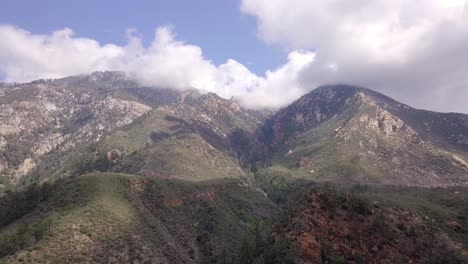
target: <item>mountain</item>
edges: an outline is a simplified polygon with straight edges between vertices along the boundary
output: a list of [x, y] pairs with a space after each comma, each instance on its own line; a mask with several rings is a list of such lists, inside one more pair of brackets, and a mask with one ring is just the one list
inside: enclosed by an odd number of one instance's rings
[[[8, 84], [0, 89], [0, 148], [2, 152], [0, 156], [0, 189], [9, 189], [27, 185], [31, 182], [43, 181], [63, 177], [71, 174], [70, 168], [76, 168], [81, 159], [86, 159], [96, 152], [95, 145], [103, 146], [109, 141], [107, 153], [97, 153], [107, 155], [108, 150], [126, 155], [138, 152], [139, 157], [144, 157], [148, 164], [137, 170], [148, 171], [151, 166], [150, 157], [155, 157], [162, 149], [153, 147], [159, 144], [166, 144], [172, 152], [163, 152], [174, 164], [184, 159], [193, 160], [182, 169], [188, 176], [196, 166], [199, 171], [210, 172], [205, 168], [226, 168], [238, 176], [245, 177], [243, 170], [238, 168], [235, 159], [227, 154], [230, 150], [229, 136], [232, 131], [241, 129], [247, 133], [253, 133], [266, 113], [248, 111], [241, 108], [234, 101], [222, 99], [214, 94], [202, 94], [195, 90], [178, 91], [161, 88], [153, 88], [141, 87], [120, 72], [97, 72], [90, 75], [75, 76], [57, 80], [41, 80], [24, 84]], [[167, 177], [172, 173], [169, 164], [167, 170], [156, 172]], [[135, 172], [137, 164], [133, 164], [129, 170]], [[211, 175], [218, 173], [212, 170]], [[200, 164], [198, 158], [203, 159]], [[118, 133], [111, 134], [119, 129]]]
[[[221, 98], [213, 94], [200, 94], [194, 91], [183, 93], [183, 103], [172, 106], [164, 106], [155, 108], [131, 124], [110, 134], [97, 145], [96, 154], [91, 157], [90, 164], [85, 165], [94, 169], [96, 163], [105, 163], [105, 170], [165, 178], [199, 181], [220, 178], [235, 178], [240, 179], [247, 184], [251, 181], [247, 172], [242, 168], [231, 145], [232, 133], [241, 130], [247, 133], [253, 133], [260, 122], [256, 116], [248, 111], [243, 110], [235, 103]], [[80, 161], [87, 160], [80, 157]]]
[[143, 87], [121, 72], [96, 72], [54, 80], [39, 80], [27, 84], [0, 84], [0, 263], [220, 263], [445, 263], [464, 263], [468, 256], [468, 218], [466, 189], [468, 184], [468, 115], [452, 113], [438, 113], [415, 109], [368, 89], [343, 85], [321, 86], [277, 112], [245, 110], [234, 100], [195, 90], [174, 90], [161, 87]]
[[277, 112], [266, 124], [264, 129], [273, 152], [273, 164], [301, 171], [310, 179], [373, 184], [385, 184], [427, 186], [451, 186], [468, 184], [468, 116], [462, 114], [438, 113], [414, 109], [371, 90], [342, 85], [321, 87], [304, 96], [287, 107]]
[[84, 146], [94, 143], [107, 132], [132, 122], [138, 117], [151, 109], [148, 105], [119, 95], [120, 87], [132, 87], [132, 82], [128, 81], [120, 74], [108, 73], [95, 73], [91, 75], [71, 77], [59, 80], [41, 80], [24, 84], [10, 84], [0, 88], [0, 145], [2, 152], [0, 159], [1, 180], [3, 185], [15, 185], [29, 181], [28, 174], [39, 174], [35, 170], [42, 164], [51, 163], [43, 166], [58, 168], [66, 158], [80, 152]]
[[250, 182], [248, 172], [272, 163], [270, 170], [281, 169], [314, 180], [374, 184], [391, 184], [413, 186], [447, 186], [468, 185], [468, 117], [462, 114], [433, 112], [414, 109], [376, 92], [367, 89], [342, 85], [320, 87], [267, 118], [270, 112], [245, 110], [233, 100], [226, 100], [214, 94], [203, 94], [195, 90], [179, 91], [160, 88], [141, 87], [121, 72], [97, 72], [90, 75], [75, 76], [57, 80], [42, 80], [24, 84], [7, 84], [0, 88], [0, 147], [3, 153], [0, 157], [0, 188], [8, 189], [25, 186], [30, 182], [39, 181], [92, 171], [96, 162], [100, 163], [98, 170], [187, 179], [204, 179], [220, 177], [238, 177]]

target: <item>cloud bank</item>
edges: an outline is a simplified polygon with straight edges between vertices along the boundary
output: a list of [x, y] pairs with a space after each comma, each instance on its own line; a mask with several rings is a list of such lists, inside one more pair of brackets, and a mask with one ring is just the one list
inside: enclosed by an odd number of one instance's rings
[[93, 39], [76, 37], [71, 29], [66, 28], [44, 35], [35, 34], [13, 26], [0, 25], [0, 75], [8, 81], [22, 82], [42, 78], [56, 78], [105, 70], [118, 70], [126, 72], [147, 86], [159, 86], [177, 89], [195, 88], [216, 93], [226, 98], [236, 97], [244, 106], [255, 108], [284, 106], [300, 96], [321, 84], [344, 83], [363, 86], [379, 91], [416, 107], [440, 111], [468, 112], [468, 0], [335, 0], [331, 1], [311, 0], [241, 0], [241, 12], [256, 17], [258, 37], [267, 43], [279, 46], [289, 51], [286, 63], [259, 76], [251, 72], [247, 67], [232, 59], [220, 65], [216, 65], [204, 56], [201, 48], [178, 40], [169, 26], [157, 28], [152, 42], [147, 46], [143, 45], [141, 39], [129, 33], [127, 45], [101, 44]]
[[258, 76], [251, 72], [247, 67], [232, 59], [221, 65], [215, 65], [209, 60], [204, 57], [200, 47], [177, 41], [170, 27], [161, 27], [156, 29], [155, 36], [149, 47], [144, 46], [141, 39], [129, 33], [127, 45], [121, 46], [112, 44], [102, 45], [94, 39], [75, 37], [71, 29], [66, 28], [46, 35], [38, 35], [13, 26], [3, 25], [0, 29], [0, 71], [7, 81], [23, 82], [44, 78], [59, 78], [72, 75], [89, 73], [94, 71], [115, 70], [124, 71], [137, 80], [143, 85], [182, 89], [194, 88], [216, 93], [226, 98], [234, 97], [247, 107], [254, 108], [270, 107], [274, 108], [284, 106], [303, 94], [307, 87], [303, 87], [299, 79], [301, 71], [314, 61], [314, 53], [298, 50], [291, 51], [285, 64], [274, 70], [267, 71], [264, 76]]
[[364, 86], [377, 90], [417, 107], [442, 111], [468, 112], [468, 0], [358, 0], [354, 1], [342, 0], [325, 1], [321, 0], [242, 0], [241, 11], [257, 18], [258, 36], [267, 43], [284, 46], [288, 49], [307, 49], [316, 51], [315, 60], [300, 72], [301, 87], [311, 87], [326, 83], [346, 83]]

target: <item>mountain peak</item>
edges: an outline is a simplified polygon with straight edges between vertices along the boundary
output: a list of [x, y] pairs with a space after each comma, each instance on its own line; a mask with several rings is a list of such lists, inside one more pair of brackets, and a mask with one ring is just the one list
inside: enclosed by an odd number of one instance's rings
[[359, 99], [361, 99], [356, 102], [367, 103], [372, 103], [377, 104], [384, 108], [401, 108], [410, 109], [411, 107], [395, 100], [383, 94], [371, 89], [362, 87], [343, 84], [339, 84], [335, 85], [326, 85], [320, 86], [302, 97], [301, 99], [305, 97], [312, 97], [327, 98], [330, 100], [336, 100], [349, 99], [352, 97]]
[[345, 85], [329, 85], [320, 87], [305, 95], [287, 107], [277, 112], [268, 122], [267, 139], [275, 154], [273, 160], [283, 166], [298, 167], [311, 172], [314, 179], [322, 178], [343, 181], [343, 178], [336, 179], [332, 177], [341, 177], [346, 174], [346, 180], [369, 183], [377, 183], [432, 186], [467, 184], [468, 166], [464, 166], [468, 150], [468, 116], [437, 113], [414, 109], [374, 91], [364, 88]]

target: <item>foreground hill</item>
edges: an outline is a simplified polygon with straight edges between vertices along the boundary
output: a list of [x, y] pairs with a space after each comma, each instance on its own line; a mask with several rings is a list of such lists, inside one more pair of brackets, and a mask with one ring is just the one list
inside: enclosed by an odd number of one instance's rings
[[[442, 263], [463, 263], [467, 260], [468, 226], [467, 196], [465, 189], [427, 189], [354, 186], [346, 187], [309, 183], [302, 181], [290, 181], [282, 187], [262, 185], [271, 198], [286, 193], [287, 199], [276, 204], [257, 189], [247, 187], [239, 180], [223, 180], [192, 182], [122, 174], [96, 173], [60, 181], [44, 189], [32, 189], [18, 196], [9, 195], [0, 199], [1, 212], [0, 231], [0, 263], [232, 263]], [[25, 204], [28, 199], [35, 202]]]
[[153, 178], [119, 174], [91, 174], [58, 183], [44, 200], [28, 213], [14, 223], [0, 228], [0, 259], [8, 263], [24, 262], [35, 263], [198, 263], [221, 262], [222, 258], [231, 260], [237, 256], [244, 235], [252, 222], [270, 218], [277, 209], [262, 193], [242, 186], [238, 181], [226, 180], [198, 183], [169, 180], [157, 180]]
[[[465, 205], [468, 200], [466, 189], [443, 189], [393, 188], [386, 187], [372, 188], [363, 186], [345, 187], [336, 187], [329, 185], [309, 185], [300, 191], [291, 200], [279, 220], [274, 223], [270, 235], [274, 251], [265, 250], [257, 256], [257, 260], [266, 259], [265, 263], [292, 263], [466, 263], [468, 259], [468, 251], [466, 246], [468, 241], [466, 216], [468, 212]], [[279, 246], [287, 241], [289, 246]]]
[[330, 180], [344, 182], [358, 182], [372, 184], [384, 184], [432, 186], [468, 185], [468, 116], [460, 114], [444, 114], [414, 109], [375, 92], [362, 88], [341, 85], [321, 87], [304, 96], [289, 106], [277, 112], [265, 126], [268, 141], [273, 150], [273, 163], [293, 169], [297, 169], [310, 178], [316, 180]]

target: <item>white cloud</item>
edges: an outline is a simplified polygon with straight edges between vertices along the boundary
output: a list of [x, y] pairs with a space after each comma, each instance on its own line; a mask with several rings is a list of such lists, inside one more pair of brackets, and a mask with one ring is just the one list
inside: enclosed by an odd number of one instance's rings
[[326, 1], [318, 0], [242, 0], [242, 11], [257, 18], [259, 37], [271, 44], [279, 44], [291, 49], [310, 49], [316, 51], [315, 61], [303, 71], [304, 86], [309, 87], [325, 83], [348, 83], [360, 85], [379, 90], [415, 106], [444, 111], [453, 111], [468, 112], [468, 55], [468, 0], [357, 0], [353, 1], [341, 0]]
[[172, 31], [167, 27], [161, 27], [156, 30], [155, 38], [148, 48], [143, 47], [140, 39], [130, 35], [129, 45], [125, 49], [125, 58], [117, 68], [128, 72], [133, 75], [145, 85], [150, 85], [182, 89], [191, 87], [208, 90], [214, 90], [216, 85], [214, 78], [217, 70], [216, 66], [204, 58], [200, 47], [187, 44], [175, 40]]
[[111, 44], [103, 45], [92, 39], [75, 37], [71, 29], [60, 30], [47, 35], [37, 35], [9, 25], [2, 25], [0, 29], [0, 73], [5, 76], [7, 81], [23, 82], [43, 78], [56, 78], [105, 70], [118, 70], [126, 72], [144, 85], [181, 89], [194, 88], [216, 93], [226, 98], [236, 97], [243, 105], [251, 108], [284, 106], [305, 93], [304, 89], [299, 80], [301, 70], [314, 60], [314, 54], [306, 51], [294, 51], [289, 54], [287, 63], [275, 70], [266, 72], [264, 77], [255, 75], [244, 66], [232, 59], [221, 65], [215, 65], [204, 57], [200, 47], [192, 45], [176, 40], [172, 30], [166, 26], [156, 29], [155, 38], [148, 47], [144, 46], [140, 38], [136, 37], [129, 32], [127, 45], [121, 46]]
[[244, 66], [235, 61], [231, 60], [219, 67], [221, 79], [220, 83], [224, 83], [225, 91], [215, 91], [222, 96], [232, 96], [237, 97], [244, 106], [251, 108], [277, 108], [287, 105], [307, 92], [307, 89], [301, 85], [300, 78], [300, 74], [303, 69], [313, 62], [315, 56], [314, 53], [303, 51], [292, 51], [288, 56], [288, 60], [286, 64], [274, 70], [270, 70], [266, 72], [265, 77], [259, 77], [253, 74]]
[[285, 106], [301, 96], [308, 91], [308, 87], [303, 86], [300, 81], [300, 77], [301, 71], [313, 62], [315, 58], [315, 54], [307, 51], [292, 51], [288, 56], [288, 62], [284, 65], [275, 70], [266, 72], [266, 76], [262, 79], [262, 83], [251, 92], [251, 96], [257, 100], [250, 100], [248, 97], [243, 104], [252, 106], [257, 105], [265, 107], [271, 106], [278, 107]]
[[123, 55], [124, 49], [115, 45], [101, 45], [94, 40], [83, 38], [74, 38], [73, 33], [70, 29], [66, 28], [62, 30], [56, 31], [49, 35], [35, 35], [21, 29], [7, 25], [0, 27], [0, 70], [6, 77], [6, 81], [27, 81], [42, 78], [55, 78], [80, 73], [84, 73], [92, 71], [109, 69], [113, 60]]

